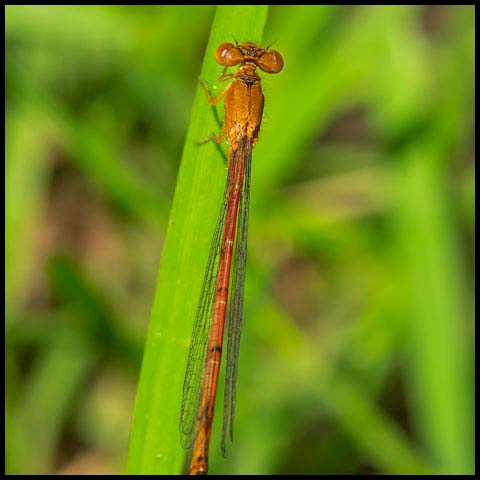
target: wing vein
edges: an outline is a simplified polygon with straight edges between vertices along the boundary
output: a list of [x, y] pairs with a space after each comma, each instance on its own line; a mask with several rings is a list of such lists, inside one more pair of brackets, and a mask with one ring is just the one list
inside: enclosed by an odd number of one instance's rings
[[241, 198], [237, 218], [237, 229], [234, 249], [233, 270], [231, 277], [230, 295], [227, 310], [227, 318], [228, 338], [226, 360], [226, 375], [225, 381], [222, 438], [222, 456], [227, 457], [226, 441], [229, 431], [231, 440], [233, 440], [233, 429], [235, 413], [236, 385], [239, 347], [242, 324], [247, 248], [249, 208], [251, 161], [251, 138], [246, 138], [241, 144], [242, 150], [241, 154], [244, 155], [244, 175]]
[[228, 173], [221, 207], [218, 215], [203, 281], [195, 318], [183, 387], [180, 423], [181, 444], [186, 449], [190, 448], [194, 441], [196, 433], [196, 421], [201, 399], [209, 333], [211, 325], [213, 308], [218, 272], [218, 267], [223, 235], [223, 228], [225, 221], [228, 189], [231, 173]]

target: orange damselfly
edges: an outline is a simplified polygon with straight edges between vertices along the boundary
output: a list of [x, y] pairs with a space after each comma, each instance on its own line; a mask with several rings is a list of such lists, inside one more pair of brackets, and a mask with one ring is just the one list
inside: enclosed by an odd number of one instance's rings
[[[283, 59], [279, 52], [249, 42], [240, 44], [224, 43], [216, 49], [216, 59], [224, 68], [219, 80], [234, 79], [215, 98], [211, 98], [208, 88], [202, 81], [208, 101], [213, 106], [225, 96], [225, 121], [219, 136], [213, 139], [219, 142], [224, 136], [229, 145], [227, 177], [223, 200], [213, 237], [195, 320], [183, 388], [180, 427], [182, 445], [187, 449], [194, 445], [190, 474], [206, 474], [208, 470], [208, 454], [222, 351], [225, 322], [228, 332], [222, 439], [222, 454], [226, 457], [226, 439], [228, 430], [233, 441], [233, 424], [235, 412], [235, 388], [243, 307], [243, 298], [246, 262], [251, 162], [251, 152], [257, 142], [263, 111], [264, 99], [257, 67], [268, 73], [279, 73], [283, 67]], [[227, 67], [240, 65], [236, 73], [226, 74]]]

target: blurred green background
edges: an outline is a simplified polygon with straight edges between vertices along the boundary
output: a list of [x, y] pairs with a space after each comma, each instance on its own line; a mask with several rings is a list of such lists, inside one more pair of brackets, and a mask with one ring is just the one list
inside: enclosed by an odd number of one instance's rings
[[[211, 473], [474, 473], [474, 42], [474, 6], [327, 7], [270, 6], [264, 39], [284, 55], [285, 70], [264, 80], [266, 103], [260, 141], [253, 154], [251, 208], [244, 323], [237, 390], [236, 438], [227, 460], [220, 458], [218, 432], [213, 432]], [[215, 8], [211, 6], [128, 6], [62, 7], [6, 6], [6, 464], [8, 473], [123, 473], [138, 377], [172, 199], [191, 109]]]

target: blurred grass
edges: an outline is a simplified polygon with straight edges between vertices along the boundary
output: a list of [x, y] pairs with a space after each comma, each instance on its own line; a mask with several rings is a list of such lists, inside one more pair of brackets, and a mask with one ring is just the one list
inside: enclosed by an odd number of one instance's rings
[[[16, 114], [11, 115], [6, 129], [6, 159], [5, 200], [6, 204], [5, 215], [5, 225], [6, 229], [5, 240], [5, 282], [10, 286], [6, 291], [6, 311], [11, 314], [22, 300], [21, 296], [25, 288], [25, 283], [31, 274], [30, 270], [34, 253], [34, 239], [32, 232], [40, 214], [41, 203], [44, 196], [46, 177], [44, 159], [48, 154], [42, 140], [49, 134], [49, 119], [40, 112], [34, 109], [26, 109]], [[7, 323], [12, 319], [11, 315], [6, 314]], [[43, 124], [43, 129], [36, 129], [37, 124]], [[32, 158], [36, 158], [37, 162], [32, 162]]]
[[129, 472], [180, 471], [183, 456], [178, 437], [179, 404], [191, 324], [225, 175], [225, 165], [215, 145], [196, 146], [194, 142], [219, 129], [196, 80], [200, 73], [214, 87], [221, 68], [213, 58], [215, 46], [232, 38], [274, 44], [286, 61], [280, 75], [262, 77], [266, 106], [259, 143], [254, 152], [244, 328], [240, 355], [235, 441], [229, 460], [220, 459], [218, 422], [214, 423], [211, 453], [211, 473], [473, 473], [474, 231], [474, 6], [280, 6], [268, 8], [268, 22], [265, 7], [222, 7], [223, 23], [211, 25], [215, 7], [175, 6], [6, 6], [6, 460], [8, 473], [122, 472], [127, 452], [126, 434], [133, 406], [129, 394], [134, 388], [165, 232], [168, 228], [146, 346], [128, 459]]
[[405, 153], [405, 168], [400, 194], [403, 201], [401, 216], [402, 223], [399, 238], [405, 251], [407, 283], [412, 297], [411, 356], [410, 365], [412, 405], [419, 431], [442, 472], [454, 473], [460, 471], [470, 474], [474, 459], [472, 439], [473, 435], [471, 390], [470, 383], [473, 372], [469, 370], [472, 360], [472, 345], [468, 340], [467, 327], [462, 321], [465, 317], [465, 300], [462, 293], [462, 276], [455, 246], [458, 241], [449, 227], [452, 223], [447, 200], [447, 191], [444, 180], [433, 167], [442, 154], [426, 142], [424, 148], [419, 147]]

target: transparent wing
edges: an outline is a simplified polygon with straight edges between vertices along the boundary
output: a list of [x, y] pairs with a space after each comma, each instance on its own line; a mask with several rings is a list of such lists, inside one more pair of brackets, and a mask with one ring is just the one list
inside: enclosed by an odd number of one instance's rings
[[226, 212], [228, 187], [231, 173], [229, 172], [225, 188], [224, 194], [213, 237], [196, 314], [188, 358], [183, 388], [180, 422], [181, 445], [186, 449], [190, 448], [195, 439], [196, 431], [196, 422], [202, 393], [203, 379], [210, 327], [211, 326], [212, 316], [218, 272], [218, 267]]
[[244, 177], [241, 197], [238, 209], [232, 273], [231, 274], [227, 312], [227, 336], [228, 340], [227, 347], [223, 418], [222, 439], [222, 456], [227, 457], [226, 440], [229, 431], [232, 442], [235, 411], [236, 386], [238, 358], [243, 312], [243, 302], [246, 266], [249, 208], [251, 161], [252, 140], [248, 138], [240, 143], [238, 154], [244, 155]]

